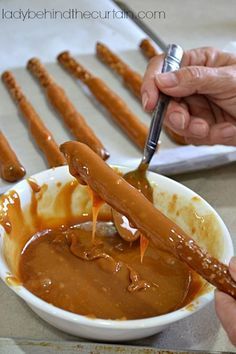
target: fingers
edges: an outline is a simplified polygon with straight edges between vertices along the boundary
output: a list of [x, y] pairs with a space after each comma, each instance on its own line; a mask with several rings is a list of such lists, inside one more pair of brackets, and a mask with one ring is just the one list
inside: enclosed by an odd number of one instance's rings
[[143, 108], [148, 111], [153, 110], [157, 101], [159, 90], [173, 97], [185, 97], [195, 93], [217, 95], [221, 95], [227, 85], [230, 86], [230, 90], [235, 88], [236, 82], [235, 75], [232, 74], [232, 65], [236, 65], [236, 56], [229, 53], [225, 53], [210, 47], [200, 48], [187, 51], [184, 54], [182, 62], [182, 69], [175, 72], [161, 73], [164, 57], [164, 55], [159, 55], [152, 58], [145, 73], [141, 90], [143, 104]]
[[236, 345], [236, 301], [230, 296], [226, 294], [216, 290], [215, 295], [215, 306], [216, 312], [219, 318], [233, 345]]
[[214, 118], [210, 118], [210, 113], [208, 118], [195, 116], [190, 114], [188, 106], [185, 103], [172, 100], [169, 105], [166, 113], [165, 120], [165, 125], [174, 132], [181, 136], [185, 138], [186, 143], [196, 145], [211, 145], [220, 144], [230, 146], [236, 146], [236, 124], [229, 122], [225, 122], [215, 123], [213, 119]]
[[[233, 345], [236, 345], [236, 301], [230, 296], [224, 293], [217, 290], [215, 293], [215, 307], [217, 314]], [[236, 257], [233, 257], [230, 262], [229, 266], [229, 270], [234, 280], [236, 281]]]
[[209, 67], [193, 66], [188, 66], [174, 72], [160, 73], [155, 76], [155, 83], [159, 90], [170, 96], [175, 97], [186, 97], [195, 94], [202, 94], [211, 95], [217, 98], [220, 94], [224, 93], [226, 87], [232, 90], [235, 88], [236, 83], [236, 79], [233, 73], [232, 67], [214, 68]]
[[213, 125], [209, 130], [209, 134], [205, 137], [198, 137], [190, 136], [186, 137], [186, 141], [188, 144], [199, 145], [211, 145], [220, 144], [228, 146], [236, 146], [236, 127], [234, 124], [227, 122], [223, 122], [225, 123], [221, 123]]
[[185, 66], [199, 66], [216, 67], [232, 65], [236, 64], [236, 55], [231, 53], [226, 52], [222, 52], [222, 51], [212, 47], [203, 47], [199, 48], [193, 49], [185, 52], [184, 55], [182, 62], [182, 67]]
[[184, 137], [189, 140], [194, 139], [203, 139], [207, 137], [209, 133], [210, 127], [208, 123], [205, 119], [193, 116], [189, 112], [188, 107], [185, 103], [181, 102], [179, 103], [175, 101], [171, 101], [168, 107], [166, 114], [165, 121], [165, 125], [170, 129], [179, 135]]
[[173, 100], [171, 100], [168, 106], [165, 118], [165, 125], [171, 129], [177, 132], [180, 131], [184, 131], [188, 127], [190, 119], [190, 115], [188, 109], [188, 107], [183, 103], [179, 103]]
[[236, 281], [236, 257], [232, 257], [232, 258], [229, 264], [229, 270], [233, 279]]
[[164, 58], [164, 55], [158, 55], [151, 59], [149, 63], [144, 76], [142, 85], [141, 89], [142, 103], [144, 110], [148, 111], [152, 111], [154, 109], [158, 99], [159, 91], [157, 86], [156, 85], [155, 80], [155, 76], [159, 73], [161, 72]]

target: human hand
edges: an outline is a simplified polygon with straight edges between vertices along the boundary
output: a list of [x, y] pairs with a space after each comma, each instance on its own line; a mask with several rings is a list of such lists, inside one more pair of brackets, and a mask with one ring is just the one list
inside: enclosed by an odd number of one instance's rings
[[[215, 294], [215, 306], [217, 314], [220, 320], [232, 343], [232, 344], [236, 346], [236, 300], [234, 299], [230, 296], [224, 293], [217, 290]], [[229, 267], [230, 272], [234, 280], [236, 281], [236, 257], [232, 257]]]
[[186, 143], [197, 145], [205, 144], [209, 145], [218, 144], [231, 145], [236, 146], [236, 55], [219, 51], [213, 48], [199, 48], [185, 52], [180, 70], [170, 73], [161, 73], [164, 55], [159, 55], [152, 58], [145, 73], [141, 90], [143, 106], [146, 111], [152, 111], [154, 108], [158, 99], [159, 91], [173, 97], [167, 109], [165, 120], [165, 125], [170, 129], [179, 135], [184, 137]]

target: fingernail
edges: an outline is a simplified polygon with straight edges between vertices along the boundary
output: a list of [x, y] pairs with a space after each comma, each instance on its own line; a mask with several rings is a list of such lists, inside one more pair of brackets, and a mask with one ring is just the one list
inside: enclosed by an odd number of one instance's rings
[[173, 127], [174, 128], [178, 130], [183, 130], [185, 127], [185, 119], [184, 114], [183, 114], [179, 112], [174, 112], [169, 115], [169, 120], [170, 122]]
[[145, 111], [147, 106], [147, 105], [149, 98], [148, 94], [146, 93], [148, 92], [144, 92], [142, 96], [142, 104]]
[[195, 123], [191, 125], [190, 126], [190, 131], [193, 135], [197, 137], [202, 138], [206, 137], [208, 135], [208, 131], [209, 129], [207, 125], [200, 123]]
[[236, 129], [232, 126], [228, 126], [230, 127], [227, 127], [223, 129], [222, 128], [221, 135], [222, 137], [226, 139], [232, 138], [234, 137], [236, 133]]
[[166, 73], [158, 74], [156, 77], [157, 80], [161, 85], [162, 86], [167, 88], [174, 87], [178, 84], [178, 80], [176, 75], [177, 74], [169, 72], [171, 73]]

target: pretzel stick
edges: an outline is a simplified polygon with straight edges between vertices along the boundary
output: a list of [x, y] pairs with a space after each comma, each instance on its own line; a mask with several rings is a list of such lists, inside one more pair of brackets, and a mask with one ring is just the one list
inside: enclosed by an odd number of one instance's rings
[[123, 84], [128, 87], [128, 88], [134, 95], [140, 99], [141, 99], [141, 94], [142, 76], [137, 72], [133, 70], [124, 62], [108, 48], [108, 47], [101, 43], [97, 43], [96, 48], [96, 52], [99, 59], [101, 60], [109, 67], [120, 76], [123, 80]]
[[30, 71], [38, 80], [41, 85], [44, 89], [47, 97], [50, 103], [62, 118], [65, 124], [69, 129], [75, 138], [91, 147], [91, 149], [104, 159], [108, 159], [109, 154], [95, 134], [92, 130], [87, 124], [85, 120], [82, 115], [78, 112], [72, 103], [69, 99], [65, 92], [54, 80], [40, 61], [38, 58], [33, 58], [28, 61], [27, 67]]
[[149, 39], [144, 39], [140, 42], [139, 46], [142, 52], [147, 59], [150, 59], [155, 56], [159, 54]]
[[50, 167], [54, 167], [64, 165], [67, 163], [60, 151], [58, 146], [53, 137], [51, 133], [47, 128], [37, 113], [34, 108], [23, 93], [20, 87], [17, 83], [12, 73], [7, 71], [2, 74], [2, 79], [10, 93], [13, 99], [16, 103], [20, 112], [26, 121], [29, 129], [36, 143], [41, 150], [44, 154]]
[[63, 66], [66, 69], [76, 78], [82, 81], [89, 88], [91, 92], [96, 98], [107, 110], [111, 115], [111, 116], [120, 126], [123, 130], [129, 137], [140, 149], [144, 148], [145, 143], [148, 131], [146, 126], [141, 122], [139, 120], [130, 110], [126, 103], [107, 86], [104, 81], [99, 78], [94, 76], [88, 71], [84, 68], [67, 52], [63, 52], [58, 56], [58, 60]]
[[[137, 97], [141, 100], [141, 94], [142, 76], [138, 73], [134, 71], [124, 62], [108, 48], [108, 47], [101, 43], [97, 43], [96, 48], [96, 52], [99, 59], [100, 59], [123, 79], [123, 84], [128, 87], [129, 90]], [[172, 131], [170, 128], [165, 127], [166, 134], [168, 134], [171, 139], [176, 143], [182, 145], [186, 145], [185, 138]]]
[[5, 180], [9, 182], [15, 182], [19, 180], [24, 176], [26, 172], [24, 168], [20, 163], [15, 153], [12, 149], [2, 131], [0, 131], [0, 176]]
[[70, 172], [73, 176], [78, 176], [109, 205], [116, 210], [127, 217], [134, 226], [144, 235], [151, 240], [157, 245], [162, 245], [170, 251], [174, 255], [189, 265], [192, 269], [198, 273], [205, 279], [222, 291], [227, 293], [236, 298], [236, 282], [232, 279], [227, 266], [220, 262], [202, 249], [178, 226], [157, 209], [153, 205], [143, 194], [129, 184], [110, 167], [100, 159], [86, 146], [80, 143], [74, 142], [68, 142], [63, 144], [60, 148], [68, 161]]

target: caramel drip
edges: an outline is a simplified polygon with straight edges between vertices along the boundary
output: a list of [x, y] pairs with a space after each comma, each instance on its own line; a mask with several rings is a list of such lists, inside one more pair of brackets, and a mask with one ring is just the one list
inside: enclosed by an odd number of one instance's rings
[[149, 244], [149, 239], [144, 236], [145, 235], [140, 234], [140, 252], [141, 264], [143, 261], [143, 259]]
[[110, 206], [127, 217], [136, 228], [146, 237], [152, 240], [152, 242], [158, 246], [162, 245], [169, 251], [187, 264], [205, 279], [219, 289], [236, 298], [236, 283], [230, 275], [228, 267], [199, 247], [196, 242], [192, 239], [177, 225], [160, 211], [154, 207], [152, 203], [128, 183], [100, 159], [87, 147], [81, 143], [71, 142], [66, 142], [61, 147], [61, 151], [70, 157], [70, 161], [73, 161], [73, 168], [80, 177]]
[[139, 46], [142, 52], [147, 59], [150, 59], [155, 56], [159, 54], [149, 39], [144, 39], [140, 42]]
[[140, 99], [140, 94], [142, 82], [142, 76], [138, 73], [133, 70], [123, 61], [115, 54], [105, 45], [101, 43], [97, 43], [96, 46], [96, 53], [99, 59], [102, 61], [116, 73], [123, 79], [123, 84], [128, 87], [128, 88], [134, 95]]
[[81, 80], [89, 89], [94, 96], [106, 109], [115, 122], [118, 124], [123, 131], [140, 149], [144, 148], [148, 131], [147, 127], [143, 124], [135, 114], [131, 111], [126, 103], [114, 92], [107, 86], [103, 80], [99, 78], [94, 76], [89, 72], [68, 53], [70, 52], [63, 52], [58, 56], [58, 60], [61, 65], [70, 73], [77, 79]]
[[28, 63], [27, 67], [33, 75], [37, 78], [44, 89], [46, 94], [47, 98], [52, 106], [60, 116], [65, 124], [68, 128], [71, 133], [75, 138], [91, 147], [96, 153], [104, 159], [108, 159], [109, 154], [91, 128], [89, 127], [84, 118], [76, 109], [66, 94], [62, 87], [57, 84], [38, 58], [32, 58]]
[[101, 208], [104, 203], [104, 201], [100, 198], [98, 194], [93, 191], [89, 188], [88, 189], [89, 193], [91, 197], [92, 203], [92, 218], [93, 222], [92, 233], [92, 242], [93, 244], [95, 240], [96, 230], [96, 225], [98, 217], [99, 212]]
[[41, 190], [41, 186], [38, 185], [36, 181], [32, 178], [27, 178], [27, 182], [28, 182], [33, 192], [37, 193]]
[[15, 182], [19, 180], [24, 176], [26, 172], [24, 168], [20, 163], [15, 153], [12, 149], [2, 131], [0, 129], [0, 174], [1, 178], [2, 178], [8, 182]]

